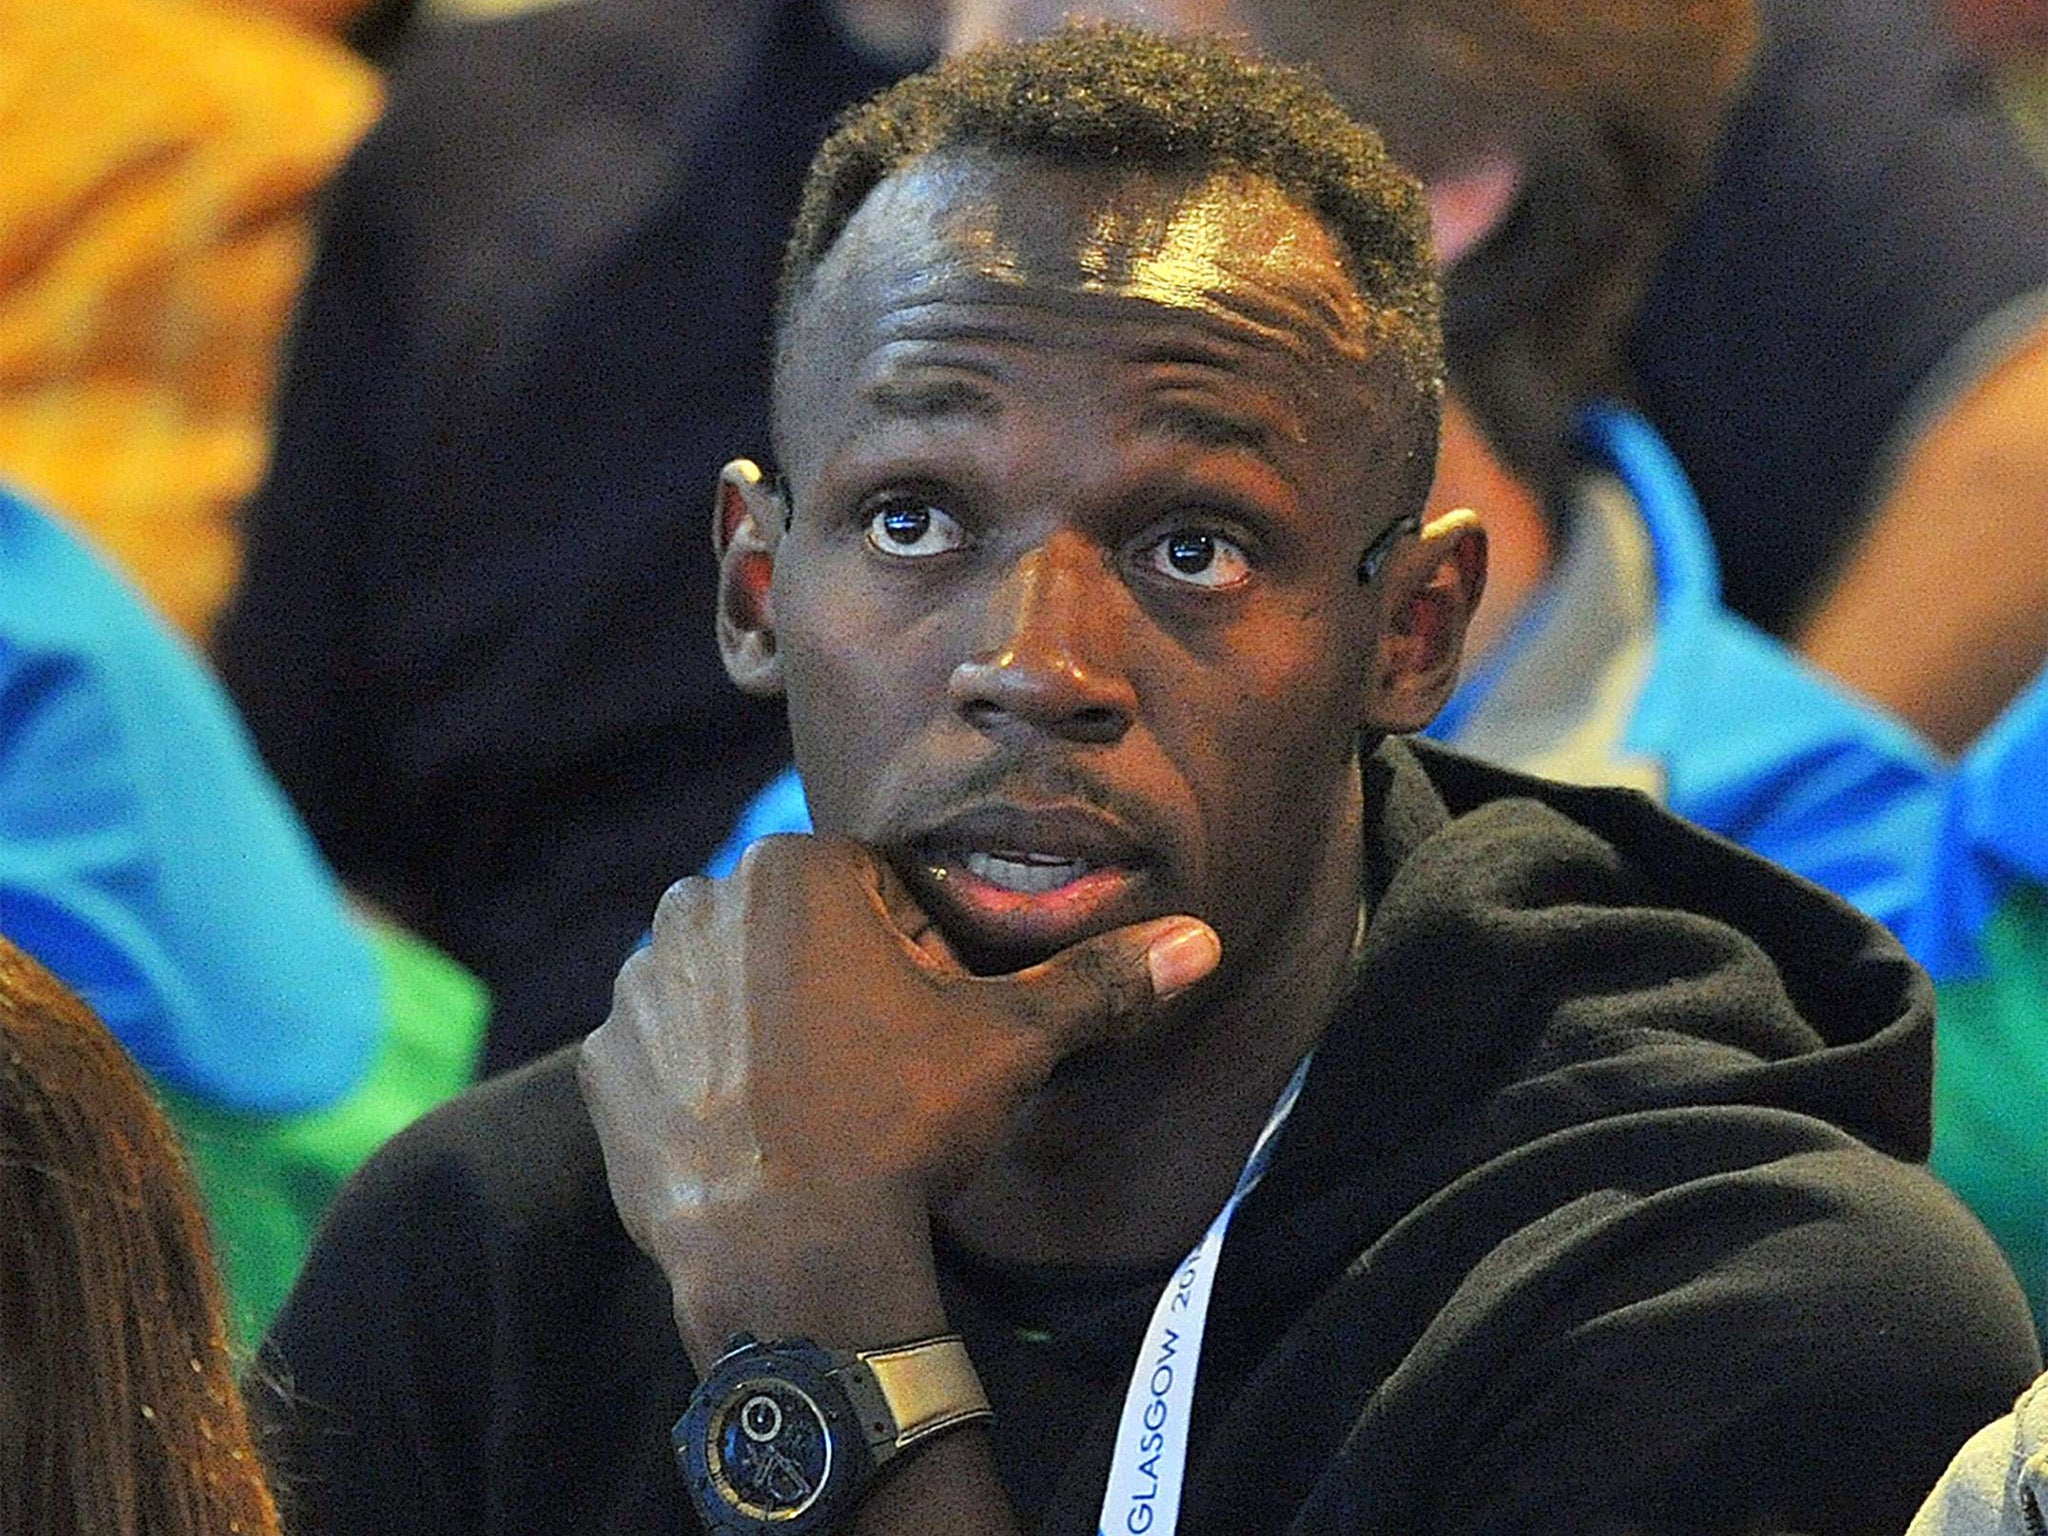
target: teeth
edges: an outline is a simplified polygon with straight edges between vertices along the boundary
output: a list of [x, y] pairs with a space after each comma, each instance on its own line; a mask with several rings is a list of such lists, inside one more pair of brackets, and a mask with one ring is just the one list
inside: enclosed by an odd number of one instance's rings
[[964, 861], [968, 871], [977, 878], [1002, 889], [1021, 894], [1042, 894], [1063, 887], [1088, 872], [1090, 866], [1077, 860], [1056, 860], [1036, 855], [1014, 855], [974, 851], [967, 854]]

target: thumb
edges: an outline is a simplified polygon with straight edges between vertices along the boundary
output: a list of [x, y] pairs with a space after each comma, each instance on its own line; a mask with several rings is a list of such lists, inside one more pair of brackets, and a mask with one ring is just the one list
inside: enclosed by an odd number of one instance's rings
[[1211, 974], [1221, 960], [1221, 943], [1213, 928], [1191, 916], [1173, 916], [1131, 925], [1090, 938], [1004, 980], [1025, 1016], [1062, 1055], [1091, 1044], [1140, 1032], [1158, 1007]]

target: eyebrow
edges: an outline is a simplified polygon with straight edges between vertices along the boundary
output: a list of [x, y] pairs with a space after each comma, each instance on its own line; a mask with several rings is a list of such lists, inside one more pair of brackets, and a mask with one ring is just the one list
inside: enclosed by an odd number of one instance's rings
[[1147, 404], [1140, 414], [1138, 430], [1195, 446], [1222, 449], [1243, 449], [1278, 468], [1274, 450], [1277, 433], [1270, 425], [1232, 412], [1218, 410], [1193, 401], [1164, 401]]
[[930, 420], [964, 415], [994, 416], [998, 408], [993, 397], [972, 379], [957, 377], [914, 379], [884, 379], [865, 386], [860, 398], [880, 416], [903, 420]]

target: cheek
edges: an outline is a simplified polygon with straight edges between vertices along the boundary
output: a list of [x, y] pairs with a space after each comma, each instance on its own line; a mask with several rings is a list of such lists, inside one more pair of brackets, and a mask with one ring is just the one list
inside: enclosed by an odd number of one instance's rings
[[1251, 746], [1228, 751], [1204, 769], [1210, 781], [1202, 818], [1205, 912], [1223, 937], [1226, 956], [1271, 952], [1311, 901], [1327, 867], [1330, 831], [1343, 825], [1356, 782], [1349, 736], [1340, 747], [1323, 733], [1292, 737], [1270, 732]]
[[886, 603], [859, 571], [826, 560], [779, 566], [773, 588], [786, 704], [798, 766], [821, 825], [841, 831], [860, 825], [863, 802], [885, 768], [945, 705], [950, 650], [932, 619], [906, 615]]
[[[1193, 689], [1172, 688], [1179, 705], [1170, 722], [1155, 714], [1162, 738], [1199, 804], [1208, 880], [1220, 898], [1233, 902], [1258, 887], [1285, 886], [1327, 826], [1326, 813], [1335, 814], [1349, 802], [1357, 724], [1367, 670], [1363, 642], [1327, 625], [1267, 623], [1264, 644], [1248, 634], [1228, 647], [1235, 665], [1211, 668]], [[1294, 643], [1271, 644], [1281, 631], [1292, 631]]]
[[[1183, 716], [1182, 730], [1191, 737], [1203, 738], [1241, 762], [1247, 752], [1276, 753], [1292, 764], [1348, 752], [1367, 693], [1374, 639], [1369, 608], [1347, 592], [1261, 610], [1165, 659], [1156, 674], [1163, 678], [1162, 697], [1172, 697]], [[1188, 670], [1190, 661], [1200, 679], [1192, 685], [1171, 674]]]

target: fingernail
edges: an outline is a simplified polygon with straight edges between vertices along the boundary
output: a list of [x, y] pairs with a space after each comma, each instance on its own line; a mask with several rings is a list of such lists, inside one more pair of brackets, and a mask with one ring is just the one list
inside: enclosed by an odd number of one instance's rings
[[1203, 925], [1190, 925], [1175, 930], [1152, 944], [1145, 954], [1155, 998], [1164, 999], [1200, 981], [1215, 969], [1221, 958], [1220, 941], [1212, 930]]

